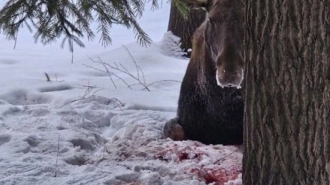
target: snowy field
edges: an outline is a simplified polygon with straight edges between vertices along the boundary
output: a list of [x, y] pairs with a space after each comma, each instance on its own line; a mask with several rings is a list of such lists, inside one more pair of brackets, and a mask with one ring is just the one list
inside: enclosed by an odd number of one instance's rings
[[[188, 61], [187, 59], [180, 59], [164, 54], [169, 53], [168, 40], [162, 39], [167, 29], [170, 5], [164, 1], [161, 9], [152, 11], [147, 8], [145, 14], [139, 21], [142, 27], [155, 42], [148, 48], [139, 46], [135, 41], [133, 31], [116, 25], [111, 30], [113, 45], [103, 49], [97, 38], [91, 42], [84, 40], [86, 48], [75, 48], [73, 64], [71, 61], [71, 54], [67, 48], [60, 49], [60, 42], [45, 46], [34, 42], [31, 34], [26, 29], [20, 32], [15, 50], [13, 41], [7, 41], [4, 35], [0, 35], [0, 185], [95, 185], [99, 184], [110, 185], [196, 185], [213, 184], [220, 185], [241, 184], [242, 153], [234, 146], [204, 145], [196, 141], [187, 141], [177, 142], [164, 138], [162, 131], [165, 122], [175, 116], [180, 86]], [[1, 7], [5, 1], [0, 1]]]

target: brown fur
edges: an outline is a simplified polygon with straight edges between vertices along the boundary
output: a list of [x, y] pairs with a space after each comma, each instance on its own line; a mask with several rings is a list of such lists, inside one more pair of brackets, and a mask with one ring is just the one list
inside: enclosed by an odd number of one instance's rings
[[164, 130], [165, 136], [177, 140], [189, 139], [201, 141], [206, 144], [242, 144], [243, 124], [243, 113], [244, 107], [241, 89], [234, 88], [230, 86], [239, 86], [243, 77], [243, 67], [244, 65], [242, 56], [243, 28], [243, 6], [240, 0], [198, 0], [199, 4], [203, 3], [204, 8], [208, 11], [207, 19], [196, 31], [193, 37], [193, 51], [181, 86], [177, 116], [177, 118], [173, 119], [166, 123]]

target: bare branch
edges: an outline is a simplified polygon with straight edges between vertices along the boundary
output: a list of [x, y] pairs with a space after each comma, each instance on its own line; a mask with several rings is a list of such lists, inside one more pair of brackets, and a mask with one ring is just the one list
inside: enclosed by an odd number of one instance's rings
[[[157, 83], [166, 82], [174, 82], [181, 83], [180, 81], [172, 80], [163, 80], [155, 81], [151, 83], [147, 84], [145, 79], [145, 75], [143, 71], [136, 61], [131, 53], [128, 49], [128, 48], [123, 45], [123, 46], [126, 50], [134, 63], [136, 70], [136, 75], [135, 75], [128, 70], [123, 64], [115, 62], [112, 64], [104, 62], [100, 57], [96, 60], [89, 58], [93, 63], [101, 64], [105, 70], [100, 69], [95, 67], [83, 64], [86, 67], [105, 73], [107, 73], [110, 78], [111, 81], [115, 88], [117, 87], [112, 77], [113, 76], [114, 76], [121, 80], [128, 88], [132, 89], [132, 87], [138, 85], [142, 85], [144, 90], [150, 91], [149, 87]], [[117, 71], [126, 75], [130, 77], [136, 81], [138, 83], [128, 84], [122, 77], [111, 71]]]
[[[120, 80], [125, 84], [126, 84], [128, 88], [132, 89], [130, 85], [122, 78], [116, 74], [112, 72], [110, 72], [110, 70], [108, 75], [110, 76], [112, 75], [116, 77]], [[100, 69], [96, 68], [92, 66], [87, 66], [89, 65], [81, 64], [84, 66], [101, 72], [107, 73], [107, 71], [104, 71]], [[114, 85], [115, 89], [116, 87], [116, 86], [114, 82], [115, 81], [112, 81]], [[99, 63], [101, 62], [96, 62]]]
[[127, 51], [134, 63], [136, 67], [137, 73], [137, 78], [139, 78], [139, 68], [136, 61], [129, 50], [128, 49], [125, 45], [122, 45], [123, 48]]
[[160, 81], [155, 81], [147, 85], [147, 87], [151, 87], [149, 86], [153, 85], [157, 83], [166, 82], [170, 82], [183, 83], [181, 81], [173, 80], [158, 80]]

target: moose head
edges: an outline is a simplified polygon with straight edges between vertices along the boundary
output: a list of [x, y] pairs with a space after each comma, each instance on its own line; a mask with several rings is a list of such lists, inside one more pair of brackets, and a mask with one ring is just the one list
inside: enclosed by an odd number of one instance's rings
[[204, 23], [205, 24], [204, 37], [204, 42], [206, 49], [206, 55], [209, 55], [215, 67], [216, 74], [215, 74], [217, 85], [224, 87], [238, 87], [239, 89], [244, 77], [244, 60], [242, 54], [242, 46], [244, 33], [243, 32], [244, 6], [241, 0], [184, 0], [187, 4], [194, 8], [203, 8], [207, 13], [206, 19]]

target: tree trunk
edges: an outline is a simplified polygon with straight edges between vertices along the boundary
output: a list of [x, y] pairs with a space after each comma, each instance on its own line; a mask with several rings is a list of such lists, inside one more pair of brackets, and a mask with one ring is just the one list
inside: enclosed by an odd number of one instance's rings
[[168, 31], [172, 31], [173, 34], [181, 38], [181, 47], [183, 51], [187, 52], [187, 56], [190, 57], [190, 53], [189, 49], [191, 49], [192, 45], [191, 40], [194, 32], [201, 24], [205, 19], [206, 12], [204, 10], [200, 9], [197, 10], [192, 8], [189, 14], [189, 18], [186, 20], [184, 19], [174, 4], [172, 2], [171, 6], [169, 22], [168, 27]]
[[330, 0], [289, 0], [285, 1], [271, 0], [246, 0], [246, 14], [245, 53], [246, 64], [245, 69], [245, 105], [243, 179], [244, 185], [330, 185], [329, 161], [330, 147], [329, 143], [330, 111]]

